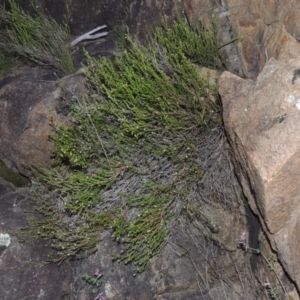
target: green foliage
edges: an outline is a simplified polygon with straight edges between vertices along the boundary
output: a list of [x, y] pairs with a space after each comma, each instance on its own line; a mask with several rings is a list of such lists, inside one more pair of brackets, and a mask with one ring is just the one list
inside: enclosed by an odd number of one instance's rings
[[[200, 98], [206, 95], [206, 91], [209, 87], [208, 79], [200, 77], [195, 66], [188, 62], [188, 59], [184, 56], [169, 67], [174, 69], [171, 75], [167, 75], [165, 71], [160, 68], [159, 64], [161, 57], [156, 58], [144, 48], [136, 43], [132, 43], [131, 51], [127, 51], [113, 62], [108, 59], [103, 59], [98, 61], [88, 56], [90, 69], [87, 73], [88, 82], [104, 94], [107, 100], [101, 101], [101, 105], [100, 109], [104, 112], [109, 112], [111, 117], [116, 122], [118, 130], [122, 130], [124, 137], [121, 136], [117, 138], [120, 142], [124, 143], [126, 138], [130, 138], [134, 141], [143, 138], [147, 139], [151, 134], [155, 135], [158, 133], [162, 136], [171, 132], [173, 134], [202, 125], [209, 121], [209, 114]], [[112, 124], [108, 124], [110, 131], [114, 131]], [[152, 51], [156, 50], [149, 48]], [[151, 45], [148, 47], [155, 47]]]
[[203, 20], [200, 20], [198, 26], [196, 26], [195, 30], [191, 30], [187, 18], [182, 18], [175, 22], [172, 28], [169, 28], [167, 24], [167, 18], [165, 17], [163, 21], [163, 26], [155, 31], [155, 40], [167, 50], [168, 54], [172, 54], [168, 58], [177, 61], [181, 54], [187, 57], [193, 62], [203, 66], [216, 68], [222, 66], [222, 59], [218, 52], [221, 47], [218, 42], [217, 35], [218, 30], [216, 21], [213, 17], [211, 24], [205, 24]]
[[54, 67], [57, 71], [63, 74], [70, 74], [76, 72], [72, 59], [72, 52], [70, 42], [70, 35], [67, 23], [61, 26], [55, 22], [55, 20], [48, 18], [39, 10], [35, 8], [35, 16], [33, 17], [21, 9], [13, 0], [9, 0], [11, 10], [7, 11], [4, 7], [0, 7], [0, 18], [2, 22], [2, 29], [0, 33], [0, 48], [6, 55], [14, 55], [18, 57], [22, 57], [37, 64]]
[[123, 23], [114, 27], [113, 31], [116, 41], [117, 44], [119, 49], [124, 50], [126, 47], [126, 37], [128, 34], [128, 30], [129, 32], [128, 26], [125, 24]]
[[90, 276], [89, 274], [85, 273], [82, 275], [82, 279], [88, 283], [93, 286], [92, 291], [93, 294], [96, 294], [98, 292], [99, 288], [102, 283], [101, 279], [97, 277]]
[[10, 57], [9, 56], [4, 54], [0, 52], [0, 75], [2, 74], [6, 74], [9, 70], [14, 64], [14, 60]]
[[[200, 151], [198, 146], [201, 133], [209, 129], [216, 118], [218, 108], [207, 100], [208, 95], [217, 95], [217, 87], [209, 85], [209, 80], [200, 76], [196, 66], [189, 60], [197, 54], [192, 52], [186, 53], [179, 45], [177, 29], [183, 27], [183, 31], [190, 30], [186, 21], [178, 21], [173, 30], [165, 28], [158, 29], [154, 38], [145, 48], [129, 36], [126, 42], [131, 46], [112, 61], [105, 58], [99, 60], [92, 58], [87, 54], [88, 62], [86, 75], [88, 95], [74, 95], [71, 111], [77, 125], [71, 128], [61, 128], [56, 126], [56, 133], [51, 136], [54, 144], [55, 168], [45, 173], [37, 192], [36, 205], [38, 211], [47, 217], [42, 221], [32, 221], [41, 237], [52, 239], [52, 247], [58, 251], [52, 261], [61, 261], [69, 257], [81, 257], [95, 251], [100, 232], [105, 228], [112, 228], [116, 239], [121, 241], [122, 251], [114, 255], [114, 259], [137, 264], [137, 273], [145, 270], [151, 257], [158, 255], [167, 240], [173, 223], [185, 208], [184, 204], [195, 194], [194, 188], [203, 176]], [[161, 30], [168, 30], [169, 40], [159, 42], [163, 35]]]
[[277, 300], [281, 300], [281, 298], [277, 290], [271, 287], [267, 288], [269, 296], [271, 297], [271, 299]]

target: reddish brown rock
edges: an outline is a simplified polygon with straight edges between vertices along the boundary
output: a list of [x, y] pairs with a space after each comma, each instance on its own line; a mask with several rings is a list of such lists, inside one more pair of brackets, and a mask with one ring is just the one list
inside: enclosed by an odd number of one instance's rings
[[236, 44], [244, 75], [249, 78], [255, 78], [263, 68], [267, 60], [272, 57], [276, 57], [276, 49], [282, 46], [283, 41], [274, 39], [274, 33], [278, 30], [278, 26], [284, 25], [289, 33], [295, 37], [300, 37], [300, 19], [297, 17], [299, 13], [299, 3], [295, 0], [282, 1], [280, 0], [256, 1], [246, 0], [242, 1], [236, 0], [224, 0], [221, 8], [226, 11], [231, 25], [232, 37], [240, 38]]
[[70, 90], [76, 91], [80, 91], [84, 90], [83, 74], [78, 74], [65, 77], [60, 83], [49, 71], [38, 68], [34, 68], [20, 73], [19, 75], [12, 77], [8, 77], [0, 81], [1, 88], [0, 95], [0, 118], [1, 122], [0, 133], [0, 158], [8, 167], [15, 168], [22, 174], [30, 177], [32, 174], [30, 168], [32, 165], [46, 167], [50, 167], [51, 163], [51, 144], [49, 140], [49, 134], [52, 130], [50, 119], [52, 116], [58, 124], [67, 124], [71, 125], [66, 116], [62, 114], [62, 98], [60, 85], [64, 86], [66, 93]]
[[256, 82], [240, 78], [228, 72], [223, 73], [219, 82], [224, 111], [224, 123], [237, 160], [237, 171], [243, 186], [246, 195], [253, 210], [259, 215], [273, 246], [291, 278], [300, 286], [300, 272], [296, 262], [300, 262], [299, 244], [299, 237], [300, 189], [298, 181], [300, 174], [300, 137], [299, 133], [300, 123], [300, 70], [299, 59], [286, 60], [288, 56], [293, 57], [293, 53], [300, 52], [300, 47], [292, 37], [286, 34], [284, 46], [278, 54], [280, 60], [270, 59], [258, 77]]
[[208, 0], [182, 0], [186, 15], [188, 16], [189, 20], [192, 25], [198, 25], [199, 23], [199, 19], [203, 18], [203, 19], [207, 20], [212, 16], [213, 12], [213, 10], [217, 8], [216, 7], [213, 2], [214, 1]]

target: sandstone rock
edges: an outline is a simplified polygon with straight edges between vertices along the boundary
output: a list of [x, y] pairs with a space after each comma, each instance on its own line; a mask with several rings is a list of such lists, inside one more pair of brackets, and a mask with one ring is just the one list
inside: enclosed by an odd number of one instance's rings
[[1, 122], [0, 133], [0, 158], [9, 168], [15, 168], [21, 173], [29, 177], [32, 175], [30, 168], [32, 165], [44, 167], [49, 167], [51, 163], [51, 144], [49, 140], [49, 134], [51, 130], [50, 118], [53, 116], [54, 120], [59, 124], [67, 124], [71, 125], [67, 117], [62, 114], [62, 102], [61, 85], [66, 92], [82, 92], [84, 88], [83, 75], [79, 74], [73, 75], [66, 77], [59, 83], [49, 70], [45, 70], [38, 68], [25, 71], [14, 77], [8, 77], [0, 81], [1, 90], [0, 93], [0, 118]]
[[[246, 0], [242, 1], [234, 0], [223, 0], [221, 8], [226, 11], [231, 25], [232, 37], [240, 37], [236, 44], [244, 75], [249, 78], [255, 78], [263, 68], [267, 60], [272, 57], [276, 57], [276, 49], [282, 46], [283, 40], [271, 38], [278, 29], [283, 24], [292, 36], [299, 37], [300, 20], [298, 16], [299, 3], [295, 0], [281, 1], [282, 0], [262, 1], [256, 1]], [[273, 42], [268, 43], [270, 38]]]
[[300, 197], [300, 188], [298, 182], [300, 174], [300, 157], [299, 153], [300, 137], [299, 133], [300, 119], [300, 100], [299, 59], [287, 59], [291, 44], [294, 48], [292, 52], [300, 50], [300, 46], [286, 35], [284, 40], [288, 41], [278, 55], [281, 60], [270, 59], [258, 77], [256, 81], [242, 79], [228, 72], [222, 74], [220, 80], [220, 93], [222, 98], [224, 122], [237, 162], [237, 171], [243, 186], [246, 195], [252, 208], [260, 217], [262, 224], [264, 224], [272, 244], [291, 278], [300, 286], [300, 273], [296, 262], [300, 261], [298, 230], [300, 209], [299, 205]]

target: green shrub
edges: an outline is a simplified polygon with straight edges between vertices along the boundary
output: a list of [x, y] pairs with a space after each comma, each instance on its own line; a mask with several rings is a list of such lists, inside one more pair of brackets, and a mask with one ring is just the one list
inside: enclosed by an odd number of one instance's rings
[[219, 45], [217, 37], [218, 30], [216, 21], [213, 17], [211, 24], [206, 24], [201, 20], [194, 30], [190, 29], [188, 21], [186, 18], [182, 18], [175, 22], [172, 28], [168, 28], [167, 19], [165, 16], [162, 27], [157, 29], [155, 33], [155, 39], [158, 44], [164, 47], [172, 59], [175, 59], [178, 54], [182, 53], [194, 63], [207, 67], [215, 68], [218, 67], [222, 67], [222, 59], [219, 53], [219, 49], [224, 46]]
[[[151, 257], [158, 255], [167, 240], [174, 222], [190, 206], [186, 204], [194, 199], [198, 200], [195, 190], [204, 173], [201, 162], [202, 154], [199, 141], [219, 119], [217, 107], [207, 100], [209, 94], [214, 94], [217, 98], [217, 87], [209, 84], [209, 80], [200, 76], [197, 67], [191, 63], [191, 58], [197, 55], [192, 52], [187, 53], [177, 39], [181, 37], [175, 32], [178, 28], [184, 31], [191, 30], [187, 22], [180, 21], [174, 24], [174, 30], [163, 27], [169, 39], [162, 40], [162, 29], [157, 30], [152, 39], [145, 48], [129, 36], [127, 43], [131, 46], [112, 61], [106, 58], [94, 59], [87, 54], [88, 60], [86, 77], [89, 96], [75, 94], [71, 105], [72, 115], [78, 125], [68, 129], [58, 127], [52, 138], [54, 144], [55, 168], [46, 172], [37, 191], [36, 202], [37, 210], [45, 216], [45, 221], [32, 220], [37, 230], [31, 233], [52, 240], [52, 247], [58, 251], [56, 257], [51, 257], [52, 261], [61, 261], [69, 257], [82, 257], [96, 250], [100, 232], [105, 228], [112, 228], [116, 239], [122, 241], [122, 251], [114, 255], [114, 259], [137, 264], [136, 272], [144, 271]], [[198, 216], [206, 216], [203, 211]], [[199, 38], [197, 34], [190, 35]]]
[[53, 67], [62, 74], [70, 74], [75, 72], [75, 68], [72, 59], [72, 51], [70, 43], [70, 37], [68, 25], [65, 23], [62, 27], [52, 19], [46, 17], [40, 10], [36, 9], [34, 18], [22, 10], [13, 0], [9, 0], [11, 10], [7, 11], [4, 7], [0, 7], [0, 20], [2, 21], [0, 35], [0, 50], [4, 53], [24, 58], [40, 65]]
[[14, 59], [0, 52], [0, 74], [6, 74], [10, 68], [14, 65]]

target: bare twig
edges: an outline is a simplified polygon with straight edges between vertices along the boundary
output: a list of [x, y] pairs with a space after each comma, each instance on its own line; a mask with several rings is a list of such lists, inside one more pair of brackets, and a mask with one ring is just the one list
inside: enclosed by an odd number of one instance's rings
[[100, 38], [101, 37], [105, 36], [109, 33], [108, 32], [104, 32], [96, 34], [95, 33], [107, 27], [107, 25], [102, 25], [80, 36], [71, 42], [71, 46], [73, 47], [77, 44], [85, 40], [96, 39]]

